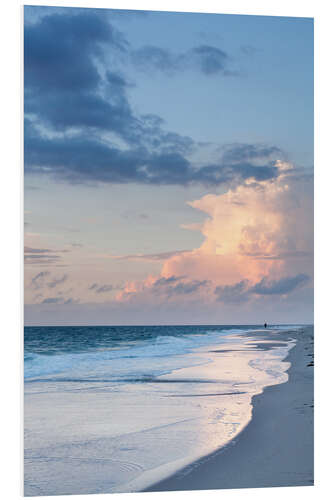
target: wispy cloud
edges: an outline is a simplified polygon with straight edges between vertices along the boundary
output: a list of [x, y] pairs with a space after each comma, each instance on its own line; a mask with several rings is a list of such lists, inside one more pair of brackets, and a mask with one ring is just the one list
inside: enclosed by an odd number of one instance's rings
[[89, 286], [89, 290], [93, 290], [94, 292], [98, 294], [102, 293], [106, 293], [111, 291], [119, 289], [119, 287], [114, 285], [110, 284], [99, 285], [98, 283], [95, 283]]
[[53, 280], [47, 283], [47, 286], [50, 288], [54, 288], [61, 284], [63, 284], [68, 279], [68, 275], [66, 274], [65, 273], [62, 277], [53, 279]]
[[34, 289], [38, 289], [42, 287], [45, 282], [45, 278], [49, 276], [51, 272], [47, 271], [41, 271], [34, 276], [31, 281], [31, 285]]
[[184, 253], [190, 251], [188, 250], [175, 250], [177, 251], [172, 251], [164, 252], [149, 254], [135, 254], [121, 255], [115, 256], [117, 255], [113, 255], [109, 256], [113, 259], [118, 260], [129, 260], [138, 261], [142, 260], [153, 261], [161, 261], [166, 260], [172, 257], [183, 254]]
[[52, 289], [57, 287], [61, 285], [67, 281], [69, 276], [66, 274], [60, 277], [55, 277], [51, 279], [50, 280], [51, 274], [49, 271], [42, 271], [38, 273], [31, 279], [30, 286], [34, 289], [48, 288]]
[[56, 304], [63, 303], [64, 301], [64, 299], [60, 297], [49, 297], [44, 299], [43, 299], [41, 303], [44, 304]]
[[101, 294], [106, 293], [113, 291], [118, 291], [123, 289], [123, 285], [119, 284], [102, 284], [95, 282], [88, 287], [88, 290], [93, 291], [97, 294]]
[[24, 248], [24, 252], [27, 254], [41, 254], [48, 253], [52, 252], [52, 250], [43, 248], [42, 249], [38, 248], [33, 248], [25, 246]]
[[255, 259], [262, 260], [280, 260], [291, 259], [304, 258], [308, 258], [313, 256], [313, 253], [309, 251], [302, 251], [300, 250], [298, 251], [282, 252], [278, 254], [268, 254], [260, 252], [246, 252], [242, 253], [242, 255], [255, 258]]
[[44, 299], [39, 303], [41, 304], [56, 305], [60, 304], [64, 305], [77, 304], [79, 303], [79, 299], [75, 299], [71, 297], [70, 298], [66, 298], [59, 296], [55, 297], [48, 297]]
[[207, 76], [236, 76], [238, 72], [230, 70], [230, 57], [226, 52], [217, 47], [209, 45], [198, 45], [183, 53], [175, 53], [169, 50], [151, 45], [145, 46], [135, 51], [131, 54], [133, 64], [139, 69], [144, 71], [151, 70], [159, 71], [171, 76], [187, 70], [197, 71]]
[[47, 248], [34, 248], [26, 246], [24, 248], [24, 259], [25, 263], [33, 265], [45, 265], [49, 264], [49, 265], [57, 263], [64, 257], [61, 255], [70, 251], [66, 249], [58, 250], [54, 250]]

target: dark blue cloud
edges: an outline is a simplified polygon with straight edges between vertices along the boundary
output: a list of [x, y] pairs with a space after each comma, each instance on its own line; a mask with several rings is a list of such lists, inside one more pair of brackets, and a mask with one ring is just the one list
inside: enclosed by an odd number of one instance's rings
[[283, 278], [279, 280], [270, 280], [266, 277], [265, 277], [253, 287], [249, 290], [253, 293], [261, 295], [281, 295], [286, 294], [307, 283], [310, 279], [308, 275], [304, 274], [298, 274], [298, 275], [290, 277]]
[[27, 114], [36, 114], [43, 123], [57, 131], [62, 132], [71, 128], [104, 130], [113, 132], [130, 143], [134, 141], [138, 141], [140, 137], [141, 127], [140, 121], [133, 115], [127, 100], [124, 99], [117, 102], [109, 102], [97, 95], [92, 93], [80, 93], [58, 92], [26, 99], [25, 110]]
[[25, 139], [25, 166], [27, 172], [43, 175], [53, 175], [58, 178], [73, 183], [99, 182], [104, 183], [132, 183], [156, 185], [176, 185], [187, 186], [191, 184], [203, 184], [209, 186], [213, 186], [235, 182], [242, 182], [250, 178], [254, 178], [258, 181], [274, 178], [278, 175], [278, 168], [270, 165], [264, 166], [258, 166], [248, 163], [227, 165], [223, 163], [196, 168], [180, 153], [173, 153], [167, 152], [153, 153], [143, 146], [130, 149], [120, 149], [102, 142], [97, 136], [83, 134], [73, 137], [49, 138], [38, 133], [32, 122], [26, 118]]
[[239, 303], [248, 300], [248, 280], [243, 280], [233, 285], [218, 286], [215, 290], [215, 294], [217, 295], [217, 300], [227, 303]]
[[49, 297], [51, 298], [46, 298], [40, 303], [45, 304], [53, 304], [64, 303], [64, 299], [61, 297]]
[[260, 166], [250, 163], [242, 163], [232, 164], [224, 163], [223, 160], [218, 164], [203, 167], [194, 172], [192, 181], [210, 186], [233, 183], [241, 183], [249, 179], [253, 178], [257, 181], [262, 181], [272, 179], [278, 176], [279, 171], [276, 166], [268, 164], [269, 165]]
[[[62, 258], [62, 254], [67, 252], [67, 250], [54, 250], [46, 248], [33, 248], [25, 246], [24, 249], [24, 259], [25, 263], [32, 265], [38, 265], [42, 264], [44, 265], [49, 264], [49, 265], [58, 263]], [[41, 277], [45, 274], [39, 273], [36, 278]], [[34, 282], [31, 283], [34, 284]]]
[[139, 182], [140, 174], [139, 168], [144, 160], [147, 153], [144, 149], [128, 150], [123, 151], [117, 148], [110, 147], [96, 138], [85, 135], [71, 138], [52, 138], [42, 137], [28, 120], [26, 120], [25, 137], [25, 163], [27, 172], [43, 173], [45, 166], [49, 168], [49, 172], [57, 177], [73, 183], [83, 183], [91, 181], [120, 183], [129, 182]]
[[24, 253], [27, 254], [41, 254], [48, 253], [52, 252], [52, 250], [44, 248], [33, 248], [25, 246], [24, 249]]
[[185, 282], [179, 282], [176, 286], [172, 287], [168, 290], [168, 295], [180, 294], [184, 295], [185, 294], [191, 294], [204, 287], [208, 285], [211, 282], [208, 280], [191, 280], [193, 281]]
[[51, 254], [28, 254], [24, 255], [24, 261], [26, 264], [35, 265], [50, 265], [58, 262], [61, 258], [60, 256]]
[[25, 113], [32, 115], [36, 115], [41, 122], [59, 131], [64, 131], [69, 128], [91, 128], [111, 131], [128, 141], [137, 140], [141, 127], [139, 119], [134, 116], [126, 95], [127, 83], [124, 77], [108, 68], [102, 76], [97, 63], [103, 64], [102, 46], [107, 46], [111, 53], [125, 52], [129, 46], [123, 35], [113, 28], [106, 18], [90, 12], [78, 14], [57, 14], [45, 16], [37, 24], [25, 26]]
[[154, 284], [154, 286], [160, 286], [172, 284], [177, 282], [186, 277], [184, 276], [171, 276], [167, 278], [163, 277], [157, 280]]
[[163, 120], [153, 115], [138, 115], [134, 113], [128, 99], [127, 92], [130, 86], [125, 77], [113, 68], [105, 60], [106, 49], [110, 60], [118, 57], [119, 53], [128, 52], [129, 45], [124, 36], [112, 27], [108, 20], [98, 14], [84, 12], [80, 14], [69, 14], [57, 14], [45, 16], [39, 22], [25, 26], [25, 113], [36, 120], [45, 128], [65, 133], [74, 129], [82, 134], [97, 135], [103, 132], [110, 132], [130, 146], [138, 147], [144, 145], [154, 150], [158, 149], [187, 152], [193, 147], [194, 143], [192, 139], [162, 129]]
[[99, 44], [107, 44], [114, 49], [125, 51], [128, 45], [122, 34], [113, 28], [106, 18], [89, 11], [78, 14], [52, 14], [44, 17], [37, 23], [24, 26], [24, 54], [25, 86], [43, 92], [62, 89], [71, 91], [94, 90], [100, 81], [100, 77], [93, 58], [99, 55]]
[[115, 290], [121, 290], [122, 288], [123, 287], [119, 285], [105, 284], [101, 285], [97, 283], [94, 283], [88, 287], [89, 290], [93, 290], [96, 294], [105, 293]]
[[207, 280], [186, 280], [186, 276], [171, 276], [167, 278], [163, 277], [159, 279], [153, 284], [153, 288], [154, 292], [165, 295], [168, 297], [171, 297], [175, 295], [189, 295], [208, 285], [210, 282]]
[[266, 160], [277, 155], [277, 156], [281, 157], [283, 153], [280, 149], [274, 146], [267, 145], [263, 144], [232, 144], [224, 148], [223, 160], [228, 163], [233, 163], [246, 162], [256, 160]]
[[[130, 85], [124, 76], [109, 65], [122, 53], [128, 56], [132, 50], [125, 37], [110, 24], [108, 16], [102, 16], [99, 12], [81, 9], [76, 15], [71, 9], [65, 13], [50, 14], [25, 27], [25, 111], [26, 115], [25, 142], [25, 172], [52, 176], [73, 183], [101, 182], [106, 183], [136, 183], [156, 185], [180, 185], [201, 184], [212, 186], [244, 181], [252, 177], [258, 181], [274, 178], [279, 170], [270, 162], [259, 166], [252, 161], [262, 158], [264, 151], [254, 153], [249, 146], [242, 145], [242, 152], [231, 151], [218, 162], [195, 167], [187, 157], [197, 146], [190, 137], [164, 130], [162, 118], [151, 114], [139, 115], [133, 111], [127, 95]], [[185, 54], [174, 56], [163, 49], [152, 47], [138, 50], [137, 61], [142, 60], [161, 69], [192, 66], [207, 74], [216, 74], [225, 71], [228, 55], [219, 49], [206, 45], [201, 45], [190, 50]]]
[[80, 303], [78, 299], [69, 298], [67, 299], [57, 296], [59, 297], [51, 297], [43, 299], [40, 303], [41, 304], [50, 304], [48, 305], [55, 304], [60, 304], [67, 305]]
[[209, 186], [215, 186], [235, 182], [240, 182], [252, 178], [258, 181], [275, 178], [279, 170], [275, 167], [257, 167], [250, 164], [231, 166], [211, 166], [194, 169], [186, 158], [178, 154], [170, 154], [150, 155], [145, 149], [125, 151], [109, 147], [96, 140], [80, 139], [62, 140], [49, 140], [41, 138], [26, 142], [26, 168], [28, 172], [33, 172], [45, 175], [51, 174], [60, 179], [73, 183], [101, 182], [106, 183], [130, 183], [160, 185], [174, 185], [187, 186], [191, 184], [203, 184]]
[[102, 285], [95, 289], [96, 293], [104, 293], [109, 292], [113, 290], [114, 290], [114, 286], [112, 285]]
[[266, 276], [252, 287], [247, 279], [231, 285], [219, 286], [215, 288], [215, 293], [217, 296], [217, 300], [226, 303], [240, 303], [249, 300], [253, 294], [265, 296], [266, 295], [284, 295], [290, 293], [306, 284], [311, 278], [305, 274], [299, 274], [294, 276], [285, 277], [278, 280], [272, 280], [267, 276]]

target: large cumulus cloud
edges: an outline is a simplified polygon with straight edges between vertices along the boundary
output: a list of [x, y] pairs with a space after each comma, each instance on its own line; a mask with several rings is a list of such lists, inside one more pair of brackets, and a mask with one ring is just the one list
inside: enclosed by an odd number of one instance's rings
[[[128, 283], [126, 289], [126, 293], [119, 294], [118, 300], [126, 300], [129, 296], [132, 301], [139, 300], [150, 290], [152, 300], [159, 300], [157, 290], [162, 283], [172, 285], [175, 291], [179, 282], [186, 276], [191, 276], [191, 282], [203, 284], [193, 289], [192, 299], [197, 300], [199, 295], [203, 304], [210, 305], [217, 303], [224, 307], [245, 307], [256, 302], [256, 310], [289, 299], [291, 304], [304, 293], [311, 297], [312, 291], [313, 265], [313, 221], [312, 178], [305, 176], [300, 176], [290, 164], [280, 163], [278, 177], [270, 180], [254, 181], [233, 188], [221, 195], [210, 194], [191, 202], [191, 206], [206, 213], [209, 217], [202, 223], [192, 227], [196, 230], [200, 230], [204, 237], [204, 241], [200, 247], [191, 251], [176, 253], [164, 261], [160, 276], [151, 277], [142, 283]], [[192, 287], [188, 287], [190, 295]]]

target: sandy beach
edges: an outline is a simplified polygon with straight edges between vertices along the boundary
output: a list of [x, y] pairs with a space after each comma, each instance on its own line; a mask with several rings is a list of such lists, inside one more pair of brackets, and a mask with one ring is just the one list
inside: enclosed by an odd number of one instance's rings
[[[288, 373], [289, 378], [286, 383], [268, 387], [260, 394], [253, 397], [253, 418], [243, 431], [230, 443], [226, 446], [183, 469], [166, 479], [144, 490], [149, 491], [197, 490], [229, 488], [247, 488], [314, 485], [313, 466], [313, 326], [308, 326], [298, 332], [291, 335], [298, 340], [285, 359], [291, 364]], [[269, 331], [260, 337], [275, 341], [284, 340], [292, 333], [288, 330], [280, 332]]]

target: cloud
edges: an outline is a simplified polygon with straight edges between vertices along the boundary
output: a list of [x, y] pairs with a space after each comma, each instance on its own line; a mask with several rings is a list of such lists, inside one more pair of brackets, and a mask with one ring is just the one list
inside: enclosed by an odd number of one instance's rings
[[68, 252], [68, 250], [54, 250], [47, 248], [36, 248], [25, 246], [24, 249], [24, 263], [32, 265], [49, 265], [57, 263], [63, 258], [60, 254]]
[[133, 64], [140, 70], [144, 71], [151, 70], [160, 71], [170, 76], [174, 75], [179, 72], [190, 70], [197, 71], [207, 76], [221, 75], [226, 76], [235, 75], [236, 73], [229, 70], [230, 57], [226, 52], [216, 47], [208, 45], [202, 45], [194, 47], [183, 53], [174, 53], [169, 50], [155, 46], [147, 45], [135, 51], [131, 54]]
[[162, 277], [158, 279], [153, 283], [151, 288], [155, 292], [164, 294], [170, 297], [174, 295], [186, 295], [193, 294], [201, 288], [207, 286], [210, 282], [207, 280], [189, 280], [184, 276], [170, 276], [168, 277]]
[[44, 304], [55, 304], [64, 303], [64, 299], [60, 297], [50, 297], [43, 299], [41, 303]]
[[59, 284], [63, 284], [68, 279], [68, 275], [66, 274], [65, 273], [62, 277], [53, 279], [53, 280], [47, 283], [47, 286], [50, 288], [54, 288], [58, 286]]
[[94, 283], [88, 287], [89, 290], [93, 290], [96, 294], [111, 292], [109, 291], [118, 290], [122, 288], [118, 285], [114, 286], [116, 285], [109, 284], [99, 285], [98, 283]]
[[30, 286], [35, 289], [47, 288], [51, 288], [52, 289], [57, 287], [57, 286], [62, 284], [68, 280], [68, 275], [66, 274], [58, 278], [59, 277], [54, 277], [54, 278], [48, 281], [47, 280], [51, 275], [52, 274], [48, 271], [42, 271], [38, 273], [31, 279]]
[[70, 298], [66, 299], [67, 298], [56, 296], [58, 297], [48, 297], [44, 299], [40, 302], [40, 304], [59, 305], [59, 304], [66, 305], [78, 304], [79, 303], [79, 299]]
[[243, 280], [235, 284], [229, 285], [219, 286], [215, 288], [215, 293], [217, 296], [217, 300], [226, 303], [239, 303], [248, 300], [248, 294], [249, 280]]
[[279, 254], [267, 254], [259, 252], [249, 252], [242, 254], [260, 260], [283, 260], [291, 258], [308, 258], [312, 256], [312, 252], [308, 251], [303, 251], [299, 250], [301, 251], [296, 251], [282, 252]]
[[253, 144], [240, 143], [228, 145], [223, 147], [223, 160], [227, 163], [239, 163], [263, 159], [266, 163], [269, 158], [274, 157], [277, 159], [284, 155], [283, 151], [279, 148], [275, 146], [264, 144]]
[[[188, 204], [196, 209], [207, 214], [206, 220], [189, 228], [199, 230], [205, 239], [199, 248], [184, 252], [176, 252], [164, 259], [160, 275], [135, 283], [128, 283], [117, 299], [140, 304], [145, 302], [159, 303], [160, 297], [176, 295], [186, 297], [186, 292], [196, 292], [200, 298], [202, 307], [212, 307], [215, 302], [222, 302], [226, 308], [238, 304], [245, 308], [247, 303], [257, 303], [252, 307], [266, 308], [270, 302], [269, 298], [283, 301], [284, 296], [292, 293], [294, 301], [303, 294], [310, 298], [312, 292], [311, 281], [313, 250], [313, 191], [310, 179], [297, 175], [295, 178], [293, 166], [284, 162], [277, 162], [278, 176], [270, 180], [252, 181], [231, 188], [223, 194], [209, 194]], [[242, 148], [242, 155], [260, 156], [264, 157], [276, 151], [268, 149], [264, 151], [261, 146], [256, 152], [251, 148]], [[237, 151], [236, 161], [241, 157], [241, 151]], [[129, 258], [136, 256], [123, 256]]]
[[160, 287], [158, 286], [168, 285], [179, 281], [186, 277], [184, 276], [171, 276], [167, 277], [163, 277], [159, 279], [157, 279], [154, 283], [154, 287]]
[[101, 285], [103, 286], [99, 286], [96, 290], [96, 293], [105, 293], [113, 290], [114, 288], [114, 286], [112, 285]]
[[29, 254], [24, 256], [24, 260], [26, 264], [38, 265], [43, 264], [52, 264], [57, 262], [61, 257], [57, 255], [50, 254], [44, 255], [39, 255]]
[[264, 276], [260, 281], [252, 285], [250, 281], [246, 279], [234, 284], [230, 285], [219, 286], [215, 288], [215, 293], [217, 296], [217, 300], [226, 303], [240, 303], [249, 300], [253, 294], [262, 296], [267, 295], [285, 295], [290, 293], [306, 284], [311, 278], [305, 274], [299, 274], [295, 276], [289, 276], [274, 280], [269, 278], [268, 276]]
[[48, 253], [52, 252], [52, 250], [43, 248], [44, 249], [37, 248], [33, 248], [25, 246], [24, 248], [24, 252], [27, 254], [39, 254]]
[[98, 134], [107, 131], [129, 144], [140, 145], [146, 143], [165, 146], [169, 143], [171, 148], [176, 149], [178, 144], [191, 142], [189, 138], [181, 138], [179, 134], [163, 131], [160, 127], [162, 120], [156, 116], [153, 131], [151, 125], [151, 115], [138, 116], [133, 112], [127, 96], [129, 85], [124, 75], [114, 69], [114, 65], [106, 61], [106, 55], [117, 59], [120, 54], [127, 53], [129, 45], [124, 35], [111, 25], [107, 17], [99, 15], [96, 11], [75, 13], [69, 11], [62, 14], [52, 14], [42, 17], [37, 23], [25, 25], [25, 114], [38, 120], [39, 125], [60, 133], [75, 129], [80, 132], [82, 138], [85, 134], [89, 137], [93, 131], [100, 144], [105, 143]]
[[41, 93], [53, 89], [56, 93], [60, 89], [73, 92], [77, 91], [81, 93], [83, 88], [88, 91], [95, 89], [100, 79], [97, 68], [93, 63], [93, 56], [99, 56], [100, 44], [107, 44], [113, 48], [124, 51], [128, 45], [122, 34], [109, 24], [107, 20], [91, 11], [82, 12], [78, 14], [50, 14], [40, 19], [38, 23], [26, 25], [24, 31], [24, 53], [25, 85], [30, 89], [32, 88]]
[[149, 303], [151, 299], [161, 301], [179, 296], [188, 297], [192, 300], [192, 296], [201, 290], [210, 285], [210, 280], [192, 280], [185, 276], [173, 276], [164, 276], [154, 277], [150, 276], [142, 282], [128, 282], [117, 296], [117, 301], [130, 301], [134, 302], [141, 301]]
[[297, 288], [302, 286], [307, 283], [310, 279], [309, 275], [303, 274], [297, 274], [299, 275], [288, 277], [283, 278], [276, 280], [271, 280], [267, 277], [265, 277], [258, 283], [251, 288], [249, 292], [261, 295], [279, 295], [286, 294], [291, 292]]
[[132, 62], [137, 68], [145, 71], [152, 68], [161, 71], [171, 74], [176, 71], [180, 69], [180, 63], [178, 55], [173, 55], [169, 50], [155, 46], [146, 46], [132, 52]]
[[168, 288], [167, 293], [169, 296], [173, 295], [186, 294], [186, 295], [195, 293], [197, 291], [202, 288], [207, 286], [210, 282], [209, 280], [192, 280], [188, 282], [180, 282], [175, 285], [176, 286], [170, 287]]
[[46, 277], [50, 275], [50, 272], [46, 271], [41, 271], [34, 276], [31, 281], [31, 286], [36, 289], [38, 289], [42, 287]]
[[79, 299], [69, 298], [65, 300], [64, 299], [64, 304], [66, 305], [79, 304], [80, 302], [80, 300]]
[[221, 159], [220, 163], [206, 165], [199, 167], [193, 166], [187, 158], [178, 152], [150, 152], [145, 147], [123, 150], [106, 144], [94, 137], [83, 136], [52, 138], [40, 135], [30, 120], [26, 119], [25, 148], [26, 171], [43, 175], [53, 175], [58, 178], [73, 183], [87, 183], [91, 182], [112, 183], [131, 183], [157, 185], [174, 185], [187, 186], [193, 184], [202, 184], [208, 186], [217, 186], [222, 184], [239, 183], [252, 179], [259, 181], [272, 179], [278, 176], [279, 170], [277, 166], [272, 164], [258, 165], [248, 162], [227, 164]]
[[170, 258], [174, 256], [184, 254], [182, 253], [190, 251], [188, 250], [175, 250], [177, 251], [172, 251], [150, 254], [134, 254], [114, 256], [111, 256], [112, 259], [121, 260], [129, 260], [138, 261], [142, 260], [153, 261], [162, 261]]
[[[124, 311], [141, 310], [157, 310], [167, 312], [195, 309], [214, 312], [216, 320], [221, 321], [223, 316], [233, 319], [227, 314], [238, 309], [243, 312], [257, 310], [267, 313], [277, 307], [290, 309], [297, 304], [300, 311], [303, 298], [310, 305], [312, 290], [312, 261], [313, 253], [312, 218], [313, 212], [312, 185], [309, 179], [293, 169], [291, 165], [277, 162], [278, 176], [272, 179], [245, 183], [231, 188], [221, 194], [208, 194], [190, 202], [190, 206], [206, 216], [200, 223], [190, 227], [202, 233], [203, 241], [200, 247], [192, 250], [178, 250], [149, 254], [135, 254], [108, 256], [113, 259], [161, 262], [160, 272], [141, 280], [131, 281], [119, 286], [104, 281], [100, 275], [95, 275], [87, 281], [81, 275], [71, 276], [74, 292], [81, 302], [117, 304], [124, 304]], [[48, 294], [58, 297], [58, 293], [51, 294], [48, 283], [59, 282], [55, 291], [62, 290], [63, 274], [41, 275], [35, 279], [45, 292], [38, 301], [48, 298]], [[31, 242], [27, 251], [42, 250], [31, 255], [47, 255], [43, 250], [51, 250], [48, 246]], [[261, 151], [262, 146], [258, 147], [257, 156], [264, 157], [271, 151]], [[68, 300], [72, 292], [65, 289], [61, 295]], [[32, 301], [36, 304], [37, 300], [31, 292]], [[57, 301], [59, 308], [64, 302]], [[248, 151], [242, 153], [248, 155]]]
[[[60, 180], [72, 183], [130, 183], [154, 185], [171, 185], [188, 186], [194, 184], [210, 186], [244, 182], [252, 178], [259, 181], [276, 177], [278, 170], [272, 162], [256, 163], [258, 156], [248, 149], [247, 155], [241, 154], [236, 162], [235, 152], [213, 162], [208, 160], [200, 165], [193, 164], [189, 156], [200, 147], [192, 138], [164, 129], [164, 122], [160, 117], [150, 113], [140, 114], [132, 109], [128, 95], [132, 84], [119, 69], [121, 57], [128, 58], [132, 54], [136, 64], [150, 64], [164, 71], [168, 68], [194, 68], [207, 75], [228, 74], [229, 56], [219, 48], [208, 45], [199, 45], [182, 54], [173, 55], [164, 49], [152, 46], [133, 51], [125, 36], [111, 24], [108, 16], [102, 16], [98, 11], [56, 11], [53, 15], [51, 12], [25, 25], [25, 125], [24, 144], [25, 170], [27, 174], [51, 175]], [[260, 161], [265, 151], [261, 151]]]
[[189, 57], [192, 58], [202, 72], [206, 75], [211, 75], [222, 74], [225, 76], [231, 74], [225, 70], [228, 64], [229, 56], [223, 51], [218, 48], [212, 46], [206, 45], [202, 45], [192, 49], [190, 52]]

